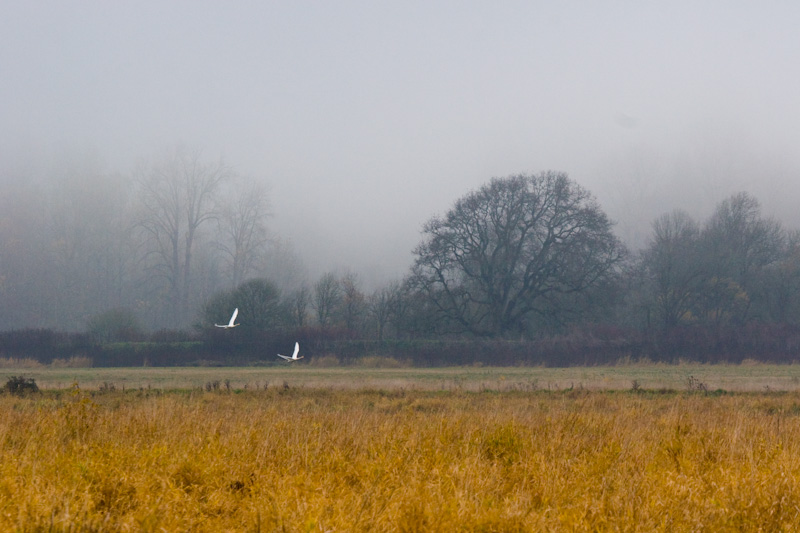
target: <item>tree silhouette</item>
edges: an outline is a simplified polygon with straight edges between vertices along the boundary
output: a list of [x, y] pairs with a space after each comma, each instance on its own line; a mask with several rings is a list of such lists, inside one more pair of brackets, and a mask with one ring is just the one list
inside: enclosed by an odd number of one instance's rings
[[415, 250], [416, 258], [411, 277], [413, 285], [433, 303], [443, 318], [456, 329], [465, 330], [477, 335], [500, 335], [523, 329], [526, 318], [535, 313], [558, 314], [560, 305], [559, 296], [585, 291], [611, 274], [623, 257], [624, 248], [611, 232], [611, 223], [590, 194], [562, 173], [545, 172], [537, 175], [521, 175], [492, 179], [488, 184], [458, 200], [444, 217], [434, 217], [424, 225], [424, 240]]

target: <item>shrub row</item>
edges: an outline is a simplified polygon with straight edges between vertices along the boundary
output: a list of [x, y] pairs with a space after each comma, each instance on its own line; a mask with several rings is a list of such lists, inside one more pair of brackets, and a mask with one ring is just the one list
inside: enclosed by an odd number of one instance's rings
[[384, 341], [355, 339], [345, 331], [308, 328], [303, 330], [274, 332], [225, 330], [205, 331], [195, 335], [161, 334], [160, 338], [142, 342], [98, 343], [85, 335], [39, 330], [12, 331], [0, 334], [0, 358], [33, 359], [45, 364], [77, 357], [90, 359], [95, 366], [135, 366], [242, 365], [279, 363], [276, 353], [290, 354], [296, 339], [301, 345], [301, 353], [307, 362], [316, 357], [332, 357], [346, 365], [365, 357], [384, 356], [409, 362], [415, 366], [484, 365], [500, 366], [523, 365], [565, 366], [614, 364], [620, 361], [650, 360], [656, 362], [674, 362], [682, 360], [710, 363], [728, 362], [735, 363], [748, 359], [777, 363], [788, 363], [800, 360], [800, 329], [796, 326], [753, 323], [741, 328], [717, 329], [684, 327], [656, 334], [607, 328], [581, 329], [562, 336], [534, 340], [472, 339], [461, 338], [388, 340]]

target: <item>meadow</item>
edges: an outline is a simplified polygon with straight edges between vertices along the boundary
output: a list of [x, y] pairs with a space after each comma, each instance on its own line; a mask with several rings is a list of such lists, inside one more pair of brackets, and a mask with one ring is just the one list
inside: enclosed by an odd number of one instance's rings
[[371, 388], [385, 390], [418, 390], [515, 391], [580, 389], [597, 390], [623, 390], [632, 388], [685, 390], [693, 388], [720, 389], [731, 392], [800, 391], [800, 364], [779, 365], [748, 362], [741, 364], [622, 364], [614, 366], [570, 367], [557, 368], [539, 367], [456, 367], [432, 368], [349, 366], [318, 367], [304, 364], [292, 365], [281, 363], [270, 366], [226, 367], [145, 367], [103, 368], [36, 365], [27, 367], [5, 364], [0, 358], [0, 379], [20, 375], [33, 378], [42, 389], [67, 389], [77, 382], [85, 390], [113, 386], [118, 389], [145, 388], [166, 390], [203, 388], [216, 382], [220, 387], [252, 390], [287, 384], [293, 387], [352, 389]]
[[[691, 531], [794, 530], [800, 522], [800, 391], [727, 392], [698, 387], [675, 390], [625, 386], [624, 390], [544, 387], [443, 387], [440, 374], [432, 387], [314, 386], [294, 383], [298, 368], [281, 370], [268, 387], [175, 388], [71, 385], [23, 395], [0, 394], [0, 531]], [[509, 373], [496, 383], [512, 382], [520, 377]], [[227, 369], [215, 369], [222, 380]]]

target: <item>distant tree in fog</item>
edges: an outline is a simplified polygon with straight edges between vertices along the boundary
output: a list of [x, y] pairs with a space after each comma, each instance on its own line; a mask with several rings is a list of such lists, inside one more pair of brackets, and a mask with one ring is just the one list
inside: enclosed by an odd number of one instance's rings
[[452, 328], [446, 321], [441, 320], [441, 312], [434, 301], [418, 288], [418, 282], [410, 275], [399, 287], [392, 301], [390, 316], [390, 322], [397, 336], [401, 338], [427, 338], [450, 333]]
[[780, 323], [800, 323], [800, 231], [796, 230], [787, 235], [787, 241], [786, 252], [780, 260], [765, 267], [761, 277], [761, 290], [764, 296], [765, 314], [770, 320]]
[[249, 327], [253, 327], [262, 330], [267, 330], [283, 325], [287, 319], [287, 311], [281, 301], [280, 291], [272, 281], [261, 278], [246, 281], [238, 286], [234, 293], [234, 298], [242, 316], [240, 320]]
[[346, 329], [351, 332], [357, 332], [362, 330], [366, 316], [366, 298], [361, 290], [357, 274], [349, 272], [340, 277], [340, 285], [342, 290], [341, 309], [341, 319]]
[[296, 327], [301, 328], [305, 327], [308, 315], [308, 309], [311, 303], [312, 294], [307, 285], [304, 284], [292, 292], [287, 300], [287, 304], [292, 322]]
[[530, 315], [539, 313], [549, 315], [559, 313], [560, 297], [585, 291], [611, 274], [624, 256], [624, 248], [611, 231], [611, 223], [590, 194], [562, 173], [547, 172], [536, 175], [522, 175], [493, 179], [486, 185], [460, 199], [444, 217], [434, 217], [424, 225], [424, 240], [415, 250], [416, 258], [411, 277], [413, 284], [454, 328], [478, 335], [501, 335], [521, 331]]
[[398, 305], [398, 300], [401, 296], [401, 287], [399, 283], [395, 282], [377, 289], [368, 297], [367, 306], [368, 315], [374, 328], [374, 332], [378, 340], [383, 340], [387, 329], [393, 317]]
[[143, 323], [143, 327], [178, 328], [186, 326], [199, 308], [223, 287], [238, 287], [246, 279], [268, 276], [284, 292], [292, 291], [305, 276], [301, 262], [288, 244], [267, 234], [268, 200], [265, 188], [227, 183], [236, 177], [223, 162], [205, 159], [200, 152], [177, 148], [141, 163], [131, 176], [105, 172], [92, 155], [74, 154], [12, 170], [0, 166], [0, 180], [5, 184], [0, 195], [0, 316], [3, 328], [40, 327], [79, 331], [94, 317], [122, 308], [131, 309]]
[[[194, 326], [199, 329], [208, 328], [213, 330], [215, 324], [227, 324], [230, 317], [234, 309], [238, 307], [239, 303], [236, 298], [235, 289], [225, 289], [214, 293], [203, 305], [200, 314], [199, 322]], [[243, 317], [237, 316], [237, 320], [240, 324]], [[239, 315], [243, 315], [241, 309]]]
[[289, 293], [305, 285], [307, 277], [306, 268], [290, 241], [270, 234], [269, 241], [262, 261], [259, 262], [257, 270], [259, 275], [268, 277], [274, 281], [282, 291]]
[[50, 325], [53, 285], [52, 258], [50, 250], [49, 222], [43, 196], [28, 175], [14, 173], [3, 186], [3, 192], [0, 196], [0, 317], [3, 329], [30, 327], [42, 327]]
[[263, 262], [268, 242], [268, 233], [266, 220], [269, 215], [269, 203], [266, 189], [263, 185], [256, 183], [248, 185], [240, 181], [223, 203], [218, 220], [220, 235], [218, 245], [227, 262], [232, 284], [235, 287], [252, 274], [257, 264]]
[[698, 224], [685, 212], [677, 210], [657, 218], [652, 225], [652, 237], [642, 256], [643, 267], [649, 283], [657, 318], [664, 327], [673, 327], [690, 318], [694, 307], [698, 300], [708, 269], [701, 252], [700, 231]]
[[56, 284], [52, 296], [54, 309], [58, 314], [56, 321], [62, 328], [73, 329], [82, 327], [87, 317], [106, 310], [128, 305], [132, 302], [131, 288], [135, 251], [130, 234], [131, 224], [129, 209], [130, 184], [124, 176], [102, 174], [91, 168], [66, 168], [53, 186], [48, 212], [52, 242], [50, 247], [55, 265]]
[[288, 320], [288, 311], [282, 302], [280, 291], [274, 283], [268, 279], [259, 278], [248, 280], [232, 290], [224, 290], [213, 295], [203, 307], [201, 318], [201, 326], [213, 329], [213, 323], [226, 323], [235, 308], [239, 309], [238, 320], [243, 330], [269, 330], [285, 325]]
[[208, 222], [216, 218], [219, 214], [216, 209], [220, 186], [232, 175], [229, 169], [222, 161], [208, 162], [203, 160], [200, 152], [177, 148], [151, 163], [141, 165], [136, 174], [140, 210], [138, 225], [143, 231], [148, 244], [152, 268], [166, 280], [171, 313], [168, 322], [175, 326], [185, 325], [188, 321], [192, 286], [192, 261], [199, 230]]
[[683, 212], [677, 211], [662, 216], [653, 223], [653, 236], [642, 256], [642, 266], [651, 285], [652, 302], [664, 327], [670, 328], [686, 322], [715, 327], [739, 325], [753, 318], [768, 320], [772, 317], [785, 317], [792, 306], [788, 296], [792, 294], [797, 266], [792, 258], [788, 235], [777, 221], [762, 217], [758, 200], [746, 193], [738, 193], [720, 202], [702, 228]]
[[745, 192], [733, 195], [719, 204], [707, 223], [703, 233], [705, 247], [708, 252], [717, 276], [731, 278], [747, 289], [750, 285], [754, 275], [761, 268], [772, 263], [780, 258], [785, 249], [786, 235], [780, 223], [774, 220], [762, 217], [758, 200]]
[[143, 329], [137, 317], [130, 309], [122, 308], [114, 308], [95, 315], [88, 321], [87, 329], [94, 339], [101, 342], [132, 341], [139, 340], [143, 335]]
[[779, 222], [762, 216], [758, 200], [746, 193], [738, 193], [721, 202], [707, 222], [701, 235], [702, 245], [708, 267], [708, 278], [702, 290], [703, 298], [698, 308], [698, 314], [708, 321], [719, 324], [727, 322], [741, 323], [747, 320], [763, 303], [766, 296], [760, 291], [763, 287], [762, 278], [768, 267], [780, 261], [786, 254], [786, 233]]
[[332, 273], [325, 273], [313, 286], [312, 305], [315, 311], [318, 324], [322, 327], [326, 327], [331, 326], [337, 310], [341, 302], [342, 294], [342, 288], [339, 279]]

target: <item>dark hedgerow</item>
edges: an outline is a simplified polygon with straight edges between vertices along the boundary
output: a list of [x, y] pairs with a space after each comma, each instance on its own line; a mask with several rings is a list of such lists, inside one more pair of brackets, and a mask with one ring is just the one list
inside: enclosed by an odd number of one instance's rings
[[4, 388], [7, 392], [13, 395], [22, 396], [28, 392], [33, 393], [38, 392], [39, 390], [34, 378], [26, 378], [23, 376], [12, 376], [8, 378]]

